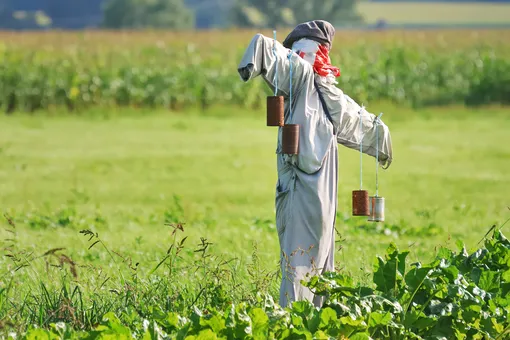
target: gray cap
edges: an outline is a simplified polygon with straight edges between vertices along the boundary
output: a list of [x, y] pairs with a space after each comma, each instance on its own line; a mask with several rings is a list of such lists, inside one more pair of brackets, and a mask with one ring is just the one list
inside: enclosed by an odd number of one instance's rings
[[283, 46], [290, 49], [295, 42], [303, 38], [305, 38], [316, 41], [326, 46], [330, 50], [332, 46], [333, 39], [335, 34], [335, 29], [332, 24], [326, 21], [322, 20], [313, 20], [315, 21], [306, 22], [298, 25], [294, 29], [286, 38], [283, 43]]

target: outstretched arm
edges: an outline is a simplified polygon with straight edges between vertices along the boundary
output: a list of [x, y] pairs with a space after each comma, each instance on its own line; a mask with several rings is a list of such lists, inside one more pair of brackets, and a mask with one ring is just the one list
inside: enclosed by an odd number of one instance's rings
[[367, 111], [364, 107], [360, 107], [355, 101], [345, 94], [347, 106], [341, 123], [342, 125], [337, 135], [337, 143], [356, 150], [360, 150], [364, 153], [374, 157], [378, 156], [379, 164], [385, 169], [389, 167], [393, 160], [393, 154], [391, 136], [388, 126], [377, 116]]
[[302, 80], [310, 77], [305, 77], [306, 73], [313, 73], [312, 67], [296, 54], [282, 46], [279, 42], [257, 33], [250, 43], [238, 67], [238, 71], [243, 81], [247, 81], [261, 75], [272, 89], [278, 88], [279, 95], [288, 96], [290, 93], [290, 75], [292, 69], [292, 91], [295, 92], [299, 91], [304, 82]]
[[393, 159], [393, 155], [391, 137], [389, 129], [382, 120], [378, 120], [375, 115], [367, 111], [341, 90], [332, 84], [328, 84], [323, 78], [318, 76], [316, 80], [324, 97], [337, 132], [337, 142], [342, 145], [355, 150], [360, 150], [364, 153], [374, 157], [378, 155], [380, 164], [385, 168], [389, 167]]

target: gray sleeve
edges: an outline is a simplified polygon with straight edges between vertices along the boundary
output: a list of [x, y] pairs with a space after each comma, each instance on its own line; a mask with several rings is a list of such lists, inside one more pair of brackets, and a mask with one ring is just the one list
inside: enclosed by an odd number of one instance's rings
[[386, 124], [375, 115], [367, 111], [364, 107], [360, 106], [351, 98], [344, 94], [346, 101], [346, 107], [341, 124], [341, 128], [338, 132], [337, 137], [337, 142], [342, 145], [357, 150], [361, 147], [363, 153], [375, 157], [378, 155], [380, 165], [384, 168], [388, 168], [393, 160], [393, 153], [390, 130]]
[[238, 67], [238, 71], [242, 80], [246, 82], [260, 75], [261, 75], [268, 84], [274, 90], [277, 86], [279, 95], [288, 96], [290, 93], [290, 74], [292, 69], [292, 89], [296, 94], [304, 84], [303, 79], [307, 78], [305, 74], [313, 72], [311, 65], [290, 50], [285, 48], [278, 42], [261, 34], [256, 34], [247, 48], [241, 61]]
[[337, 132], [337, 142], [346, 147], [357, 150], [361, 149], [363, 153], [374, 157], [378, 154], [380, 165], [387, 169], [393, 160], [393, 154], [390, 131], [387, 125], [381, 120], [377, 120], [376, 116], [366, 110], [333, 84], [327, 84], [321, 77], [317, 76], [316, 79], [323, 93]]

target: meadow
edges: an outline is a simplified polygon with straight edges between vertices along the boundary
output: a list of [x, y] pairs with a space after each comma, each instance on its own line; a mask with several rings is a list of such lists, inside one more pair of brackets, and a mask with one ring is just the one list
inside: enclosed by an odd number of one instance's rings
[[[175, 34], [94, 32], [90, 33], [3, 34], [3, 66], [31, 79], [47, 79], [44, 83], [33, 82], [32, 89], [48, 89], [39, 97], [24, 96], [22, 85], [12, 82], [18, 106], [0, 117], [0, 205], [3, 215], [1, 235], [4, 255], [0, 260], [0, 327], [6, 336], [12, 331], [30, 338], [130, 338], [231, 338], [347, 338], [356, 339], [440, 337], [463, 339], [481, 337], [504, 339], [508, 331], [510, 244], [497, 229], [508, 235], [508, 211], [510, 119], [508, 107], [492, 99], [484, 106], [467, 106], [461, 96], [447, 98], [450, 105], [419, 105], [378, 95], [369, 102], [368, 110], [382, 112], [392, 134], [395, 156], [392, 166], [380, 174], [380, 191], [386, 199], [386, 222], [376, 224], [350, 215], [351, 192], [359, 186], [359, 153], [340, 148], [339, 200], [337, 224], [337, 273], [315, 282], [317, 291], [326, 291], [333, 297], [328, 307], [317, 311], [302, 303], [284, 311], [271, 301], [278, 295], [278, 241], [274, 223], [275, 161], [275, 131], [265, 126], [265, 108], [259, 102], [266, 96], [261, 84], [242, 85], [236, 76], [236, 60], [249, 32], [217, 34], [219, 44], [236, 41], [223, 56], [206, 33], [185, 35], [178, 40]], [[190, 75], [190, 83], [201, 80], [201, 70], [225, 72], [222, 85], [213, 84], [218, 93], [239, 91], [239, 97], [226, 97], [203, 107], [198, 93], [173, 107], [163, 103], [117, 102], [109, 87], [100, 88], [94, 101], [84, 102], [82, 94], [90, 90], [89, 78], [109, 79], [108, 67], [118, 62], [157, 72], [166, 59], [169, 74]], [[482, 43], [501, 69], [478, 67], [478, 79], [496, 79], [487, 88], [508, 81], [508, 72], [493, 76], [507, 67], [508, 46], [499, 32], [467, 32], [458, 40], [460, 32], [339, 33], [336, 39], [337, 48], [371, 46], [387, 57], [398, 45], [404, 50], [399, 59], [413, 55], [412, 46], [425, 45], [427, 63], [447, 57], [440, 44], [448, 44], [453, 50], [477, 52]], [[81, 100], [70, 112], [65, 103], [73, 98], [66, 79], [77, 72], [87, 87], [78, 86]], [[191, 71], [182, 68], [190, 64], [165, 53], [184, 47], [197, 49], [191, 54], [201, 59]], [[370, 157], [364, 157], [364, 184], [373, 192], [375, 164]], [[137, 88], [146, 99], [151, 81], [142, 74]], [[24, 64], [12, 56], [28, 55], [39, 64]], [[68, 69], [51, 68], [64, 59], [72, 62]], [[251, 91], [257, 91], [251, 104], [242, 99]], [[62, 103], [54, 90], [62, 79]], [[346, 68], [342, 78], [359, 77]], [[498, 87], [500, 98], [505, 98], [507, 88]], [[444, 83], [456, 85], [455, 77], [443, 79]], [[39, 103], [46, 98], [42, 107], [30, 107], [29, 103]], [[128, 98], [138, 98], [136, 91], [127, 93]], [[187, 83], [182, 92], [194, 90]], [[4, 90], [10, 85], [1, 77]]]
[[506, 3], [458, 2], [439, 2], [441, 1], [427, 2], [405, 1], [383, 2], [361, 1], [357, 3], [357, 11], [364, 16], [364, 20], [368, 23], [374, 23], [382, 19], [386, 20], [389, 24], [441, 24], [445, 25], [466, 24], [473, 25], [482, 24], [508, 24], [508, 19], [510, 15], [510, 5]]
[[[206, 109], [216, 105], [236, 106], [246, 109], [260, 109], [268, 93], [262, 81], [245, 84], [238, 81], [237, 66], [244, 48], [257, 31], [232, 31], [223, 32], [143, 33], [88, 32], [80, 33], [56, 32], [23, 35], [10, 33], [0, 34], [0, 78], [0, 110], [9, 113], [16, 111], [60, 110], [77, 111], [97, 107], [167, 108], [173, 110]], [[458, 104], [472, 106], [496, 104], [508, 104], [510, 83], [506, 75], [510, 72], [508, 31], [503, 30], [481, 31], [408, 32], [404, 31], [357, 32], [345, 31], [337, 33], [331, 59], [341, 69], [340, 86], [355, 99], [366, 104], [387, 101], [415, 107]], [[284, 37], [289, 29], [279, 29], [278, 37]], [[261, 31], [270, 36], [271, 32]]]

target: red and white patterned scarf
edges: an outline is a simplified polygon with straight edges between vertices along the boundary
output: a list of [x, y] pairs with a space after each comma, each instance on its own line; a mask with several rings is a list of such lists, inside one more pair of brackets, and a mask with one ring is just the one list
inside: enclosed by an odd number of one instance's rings
[[293, 44], [292, 50], [297, 53], [300, 57], [312, 64], [315, 73], [319, 74], [321, 76], [330, 78], [331, 77], [340, 77], [340, 69], [337, 67], [331, 65], [331, 61], [329, 55], [329, 51], [326, 46], [318, 43], [318, 42], [307, 39], [301, 39]]

